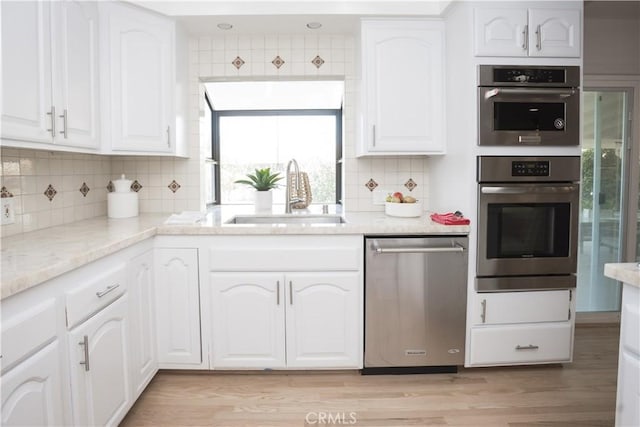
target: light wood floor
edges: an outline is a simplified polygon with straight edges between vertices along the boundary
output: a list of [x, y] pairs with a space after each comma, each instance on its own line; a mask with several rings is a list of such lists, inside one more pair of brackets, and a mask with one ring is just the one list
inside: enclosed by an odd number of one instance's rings
[[[617, 326], [577, 326], [576, 331], [574, 362], [570, 364], [524, 367], [462, 369], [456, 374], [362, 376], [356, 371], [323, 373], [205, 373], [159, 372], [124, 420], [122, 426], [154, 425], [249, 426], [319, 426], [326, 425], [381, 426], [540, 426], [613, 426], [614, 422], [619, 331]], [[324, 424], [318, 421], [324, 413]]]

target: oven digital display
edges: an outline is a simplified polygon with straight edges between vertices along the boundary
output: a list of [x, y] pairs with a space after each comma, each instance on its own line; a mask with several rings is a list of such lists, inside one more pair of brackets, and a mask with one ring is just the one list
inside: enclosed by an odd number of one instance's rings
[[541, 68], [495, 68], [493, 71], [493, 77], [495, 82], [506, 83], [566, 83], [565, 69], [561, 68], [555, 68], [551, 69]]
[[545, 176], [549, 176], [550, 168], [550, 161], [512, 161], [512, 176], [517, 177], [530, 177]]

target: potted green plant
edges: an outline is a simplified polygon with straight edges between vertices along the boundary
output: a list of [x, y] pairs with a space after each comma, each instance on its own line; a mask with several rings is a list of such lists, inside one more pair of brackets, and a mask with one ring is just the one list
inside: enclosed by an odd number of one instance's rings
[[255, 169], [255, 173], [246, 175], [249, 179], [236, 180], [235, 183], [244, 184], [251, 186], [256, 190], [255, 197], [255, 206], [257, 211], [271, 210], [272, 204], [272, 194], [270, 190], [278, 187], [278, 183], [282, 178], [279, 172], [271, 173], [270, 168], [264, 168], [260, 169]]

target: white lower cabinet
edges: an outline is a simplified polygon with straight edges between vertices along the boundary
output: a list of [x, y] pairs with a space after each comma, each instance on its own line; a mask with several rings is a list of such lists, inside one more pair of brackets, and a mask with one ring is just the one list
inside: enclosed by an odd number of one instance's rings
[[212, 364], [214, 369], [225, 368], [245, 369], [258, 368], [276, 369], [281, 368], [311, 369], [316, 368], [358, 368], [360, 364], [359, 330], [360, 326], [360, 275], [356, 272], [314, 272], [278, 274], [274, 273], [211, 273], [212, 336], [213, 350]]
[[194, 248], [158, 248], [155, 252], [155, 279], [158, 364], [160, 368], [186, 368], [192, 365], [200, 365], [202, 360], [200, 326], [200, 313], [198, 269], [198, 251]]
[[131, 405], [130, 376], [128, 365], [129, 353], [127, 330], [128, 314], [127, 295], [125, 294], [69, 332], [70, 369], [72, 386], [74, 425], [117, 425], [123, 419]]
[[70, 410], [68, 390], [69, 386], [64, 347], [66, 329], [63, 324], [64, 307], [61, 300], [52, 287], [45, 284], [39, 289], [33, 289], [2, 301], [0, 315], [2, 354], [0, 361], [2, 375], [0, 379], [1, 412], [0, 426], [23, 426], [68, 425]]
[[615, 425], [621, 427], [640, 425], [640, 304], [640, 288], [626, 283], [623, 285], [622, 298], [618, 374]]
[[[62, 389], [60, 359], [59, 342], [56, 340], [46, 346], [2, 376], [1, 381], [2, 411], [1, 426], [51, 426], [67, 424], [63, 412], [64, 407]], [[9, 344], [3, 341], [3, 346]]]
[[212, 239], [209, 252], [210, 338], [210, 366], [214, 369], [354, 369], [362, 368], [363, 334], [363, 313], [362, 236], [305, 236], [304, 240], [296, 236], [226, 236]]
[[286, 366], [285, 355], [285, 304], [283, 292], [284, 282], [283, 275], [275, 273], [212, 273], [210, 277], [212, 288], [211, 296], [212, 318], [213, 368], [282, 368]]
[[471, 339], [471, 358], [475, 364], [483, 365], [524, 364], [546, 362], [567, 362], [571, 360], [572, 328], [570, 324], [566, 322], [555, 324], [543, 324], [513, 325], [489, 328], [472, 328]]
[[487, 293], [477, 293], [473, 296], [470, 317], [472, 321], [469, 346], [469, 366], [484, 366], [570, 362], [572, 357], [575, 303], [572, 290], [561, 289], [559, 290]]
[[358, 368], [361, 355], [358, 338], [361, 326], [359, 305], [361, 300], [359, 295], [360, 275], [356, 272], [330, 272], [326, 273], [288, 273], [285, 278], [288, 295], [286, 308], [287, 368], [320, 368], [324, 367], [341, 368]]
[[139, 396], [158, 370], [156, 341], [154, 277], [153, 272], [153, 251], [150, 250], [142, 254], [132, 258], [127, 267], [127, 273], [129, 290], [130, 320], [131, 375], [134, 397]]

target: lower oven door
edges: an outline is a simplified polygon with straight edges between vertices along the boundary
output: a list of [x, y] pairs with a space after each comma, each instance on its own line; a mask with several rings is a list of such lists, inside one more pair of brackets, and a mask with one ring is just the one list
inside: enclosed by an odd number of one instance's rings
[[479, 184], [479, 191], [477, 276], [523, 276], [575, 274], [577, 265], [577, 255], [579, 184]]

